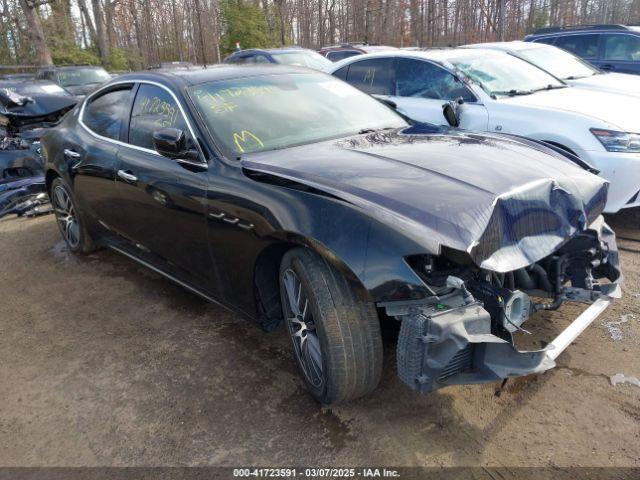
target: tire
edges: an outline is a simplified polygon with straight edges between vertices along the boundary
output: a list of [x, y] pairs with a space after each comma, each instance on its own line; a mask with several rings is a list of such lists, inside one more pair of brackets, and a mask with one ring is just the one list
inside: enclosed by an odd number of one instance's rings
[[282, 260], [279, 274], [281, 299], [285, 324], [292, 341], [295, 357], [306, 385], [317, 401], [327, 406], [355, 399], [373, 391], [379, 383], [382, 370], [382, 343], [379, 320], [374, 305], [361, 299], [342, 274], [309, 249], [295, 248], [286, 253]]
[[85, 223], [80, 214], [76, 206], [77, 205], [70, 188], [58, 177], [53, 180], [50, 191], [50, 199], [61, 235], [70, 250], [74, 253], [88, 254], [96, 249], [96, 244], [91, 237], [87, 230]]

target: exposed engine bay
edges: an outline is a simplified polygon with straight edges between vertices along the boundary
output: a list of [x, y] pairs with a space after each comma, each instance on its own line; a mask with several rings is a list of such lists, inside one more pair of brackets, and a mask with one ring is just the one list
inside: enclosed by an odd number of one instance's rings
[[[618, 255], [614, 234], [600, 216], [589, 228], [576, 234], [549, 256], [526, 267], [504, 273], [481, 269], [474, 264], [465, 252], [444, 249], [440, 256], [425, 255], [408, 258], [408, 262], [436, 295], [424, 301], [404, 304], [393, 302], [384, 305], [388, 314], [402, 321], [397, 350], [398, 374], [405, 383], [415, 390], [429, 392], [450, 384], [487, 382], [545, 371], [555, 366], [555, 359], [608, 305], [612, 298], [620, 298]], [[577, 302], [592, 305], [552, 342], [539, 351], [521, 351], [516, 348], [513, 335], [517, 332], [528, 334], [527, 321], [541, 311], [560, 309], [565, 302]]]
[[37, 215], [50, 212], [51, 208], [47, 207], [46, 189], [43, 174], [43, 161], [40, 154], [40, 137], [45, 129], [57, 125], [64, 115], [75, 106], [76, 100], [73, 96], [59, 95], [42, 95], [27, 97], [7, 89], [0, 89], [0, 218], [8, 214], [25, 215]]

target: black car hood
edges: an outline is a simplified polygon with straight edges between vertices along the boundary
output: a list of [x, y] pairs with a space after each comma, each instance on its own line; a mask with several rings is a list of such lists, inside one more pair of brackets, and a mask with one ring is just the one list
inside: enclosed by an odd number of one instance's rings
[[281, 150], [248, 155], [241, 160], [244, 170], [279, 177], [305, 185], [342, 199], [366, 211], [368, 215], [396, 229], [430, 251], [446, 247], [467, 252], [477, 265], [488, 270], [506, 272], [527, 266], [551, 254], [578, 231], [586, 229], [601, 213], [605, 206], [608, 186], [606, 181], [577, 167], [562, 156], [542, 146], [532, 148], [519, 140], [502, 136], [448, 131], [423, 134], [418, 127], [384, 133], [375, 133]]

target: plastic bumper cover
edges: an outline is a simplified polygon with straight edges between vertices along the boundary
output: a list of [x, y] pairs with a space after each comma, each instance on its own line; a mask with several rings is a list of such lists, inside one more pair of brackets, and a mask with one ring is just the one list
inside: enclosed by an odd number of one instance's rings
[[604, 211], [607, 213], [614, 213], [623, 208], [627, 208], [640, 206], [640, 165], [640, 153], [599, 152], [590, 151], [585, 153], [586, 160], [593, 164], [600, 172], [600, 176], [610, 182], [607, 204]]

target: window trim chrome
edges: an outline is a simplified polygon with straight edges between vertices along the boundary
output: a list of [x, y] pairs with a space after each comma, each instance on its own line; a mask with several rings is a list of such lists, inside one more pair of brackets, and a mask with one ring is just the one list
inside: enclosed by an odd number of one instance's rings
[[[112, 87], [119, 85], [132, 85], [132, 89], [137, 84], [146, 84], [158, 87], [168, 92], [176, 103], [183, 117], [200, 155], [203, 156], [194, 131], [190, 121], [181, 103], [171, 89], [166, 86], [154, 81], [143, 79], [131, 79], [110, 83], [90, 94], [83, 102], [79, 113], [78, 122], [89, 134], [103, 141], [109, 142], [121, 146], [131, 148], [136, 150], [166, 158], [156, 151], [121, 141], [102, 136], [93, 131], [84, 123], [83, 118], [85, 111], [85, 107], [95, 98], [102, 95], [102, 93], [107, 94]], [[203, 161], [196, 164], [203, 166], [208, 165], [207, 161]], [[130, 108], [133, 109], [133, 101]]]

